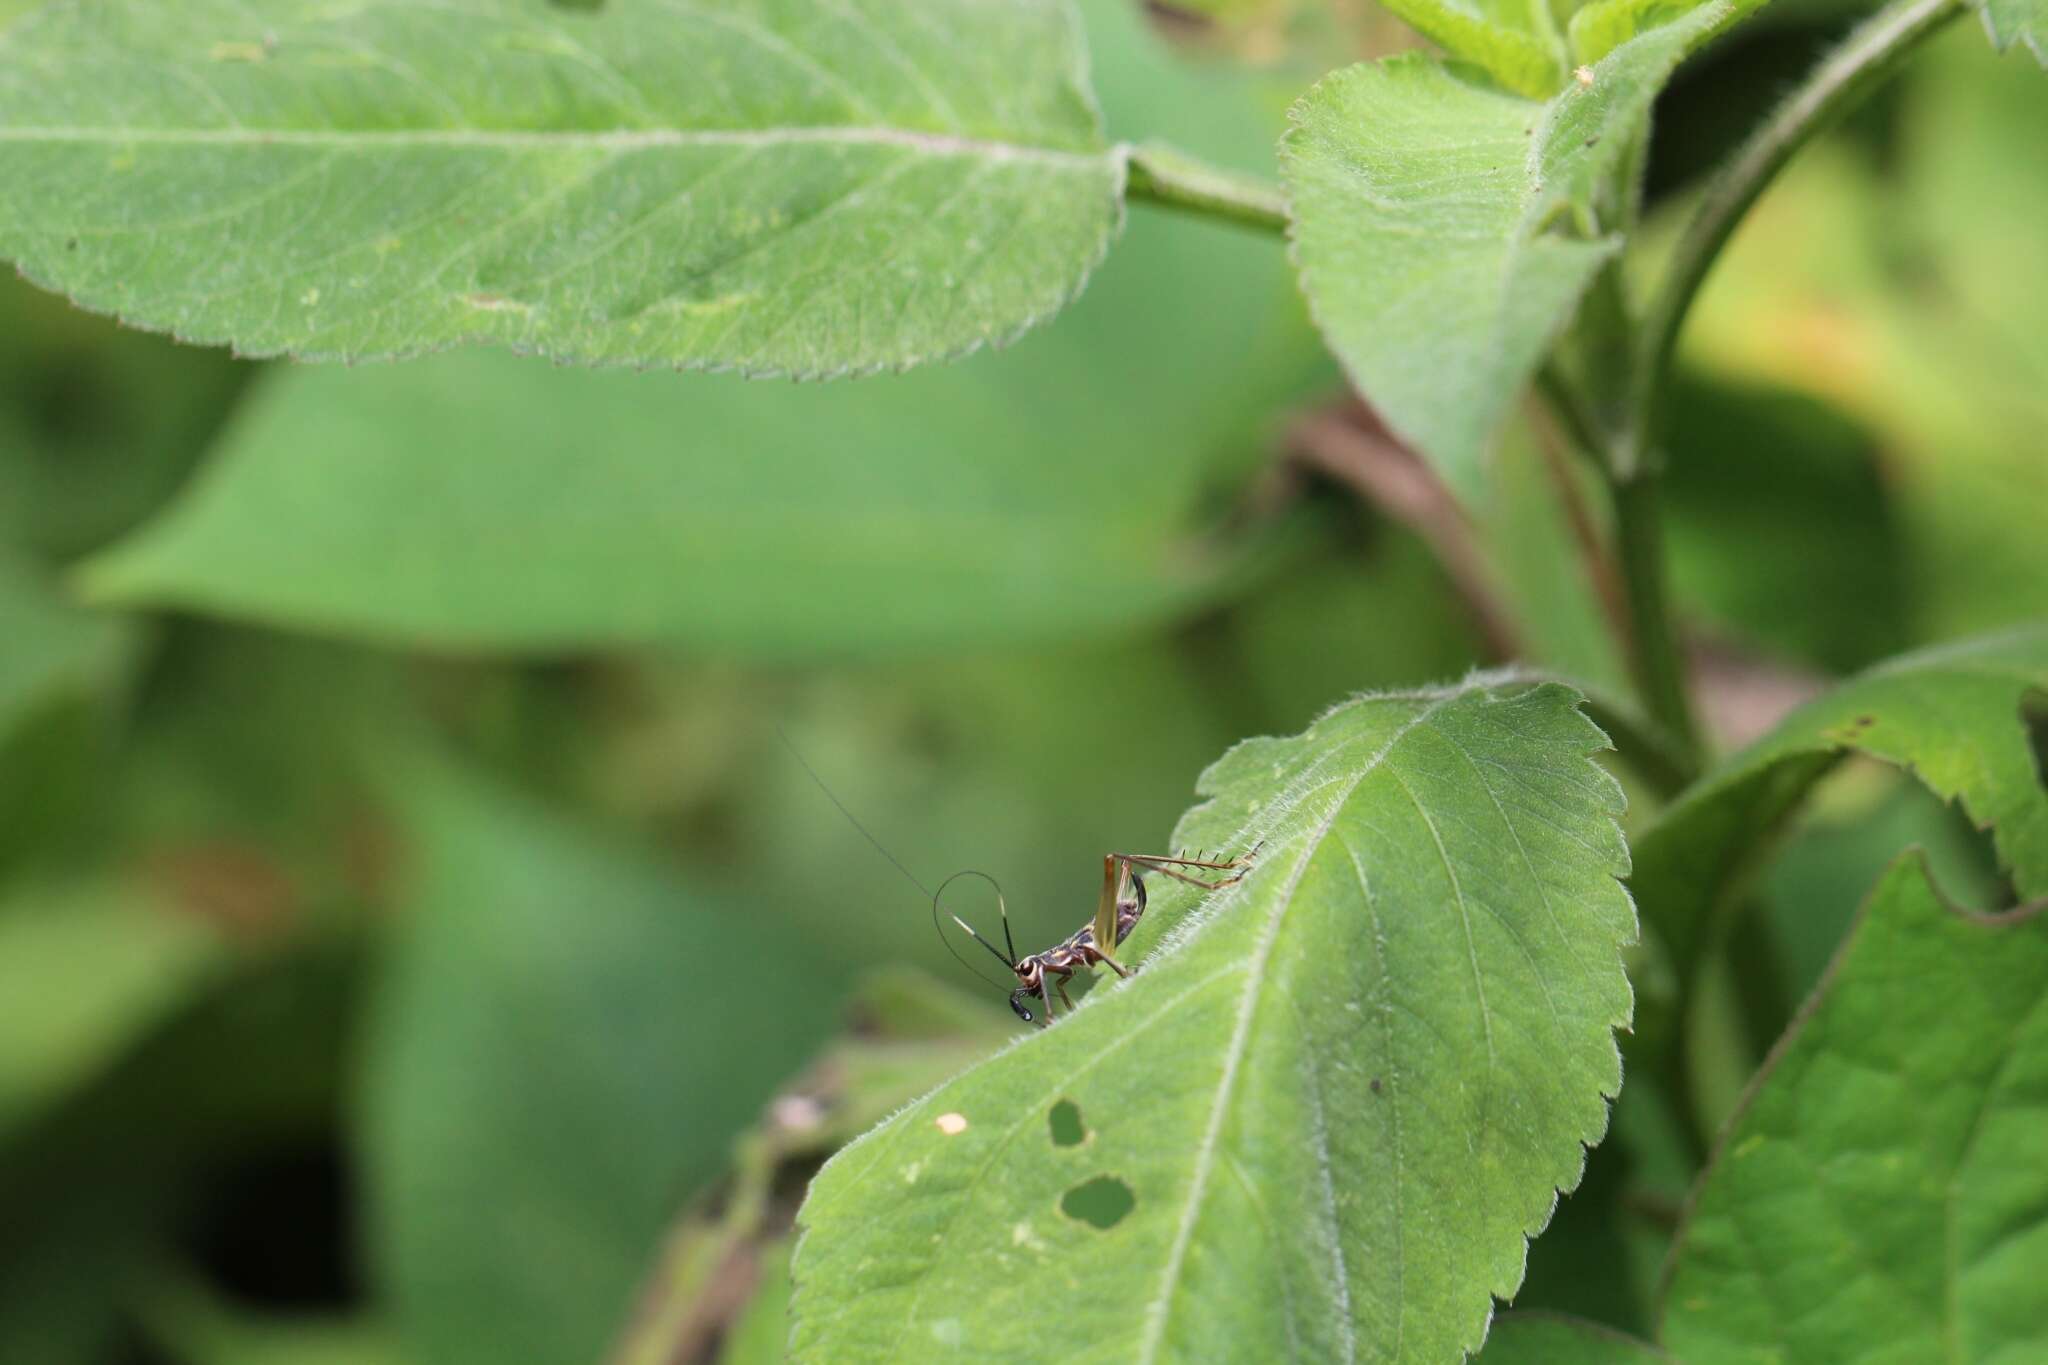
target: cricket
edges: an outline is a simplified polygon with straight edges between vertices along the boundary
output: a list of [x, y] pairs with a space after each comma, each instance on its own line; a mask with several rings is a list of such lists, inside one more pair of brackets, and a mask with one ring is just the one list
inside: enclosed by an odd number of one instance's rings
[[[1013, 973], [1018, 984], [1009, 996], [1009, 1005], [1022, 1021], [1047, 1027], [1055, 1016], [1052, 1000], [1055, 992], [1070, 1011], [1074, 1007], [1065, 987], [1077, 971], [1106, 965], [1121, 979], [1133, 973], [1113, 955], [1143, 917], [1148, 903], [1144, 875], [1155, 873], [1206, 890], [1220, 890], [1240, 882], [1252, 866], [1263, 842], [1236, 856], [1217, 857], [1109, 852], [1104, 858], [1102, 884], [1094, 916], [1071, 936], [1050, 948], [1020, 957], [1016, 953], [1001, 887], [991, 875], [974, 869], [955, 873], [931, 891], [853, 815], [778, 726], [783, 744], [832, 804], [878, 853], [930, 899], [934, 928], [953, 956], [985, 981], [990, 979], [957, 951], [939, 919], [945, 890], [961, 877], [980, 877], [995, 891], [1005, 948], [999, 949], [958, 915], [946, 912], [955, 924]], [[1036, 996], [1041, 1009], [1035, 1014], [1029, 1001]]]
[[[1054, 1016], [1051, 996], [1056, 992], [1068, 1009], [1074, 1008], [1065, 986], [1077, 969], [1107, 965], [1120, 979], [1132, 973], [1112, 955], [1142, 918], [1148, 902], [1143, 873], [1153, 872], [1208, 890], [1219, 890], [1241, 881], [1260, 848], [1256, 845], [1246, 853], [1227, 859], [1113, 852], [1105, 855], [1102, 887], [1095, 916], [1067, 939], [1044, 951], [1017, 958], [1000, 887], [995, 888], [1007, 952], [998, 949], [957, 915], [949, 915], [953, 922], [1015, 974], [1020, 985], [1009, 996], [1010, 1007], [1024, 1022], [1047, 1026]], [[943, 882], [933, 900], [935, 926], [944, 889], [960, 876], [981, 876], [996, 884], [982, 872], [961, 872]], [[1200, 878], [1185, 871], [1190, 868], [1230, 874], [1213, 879]], [[1042, 1004], [1042, 1015], [1034, 1016], [1028, 1001], [1035, 995]]]

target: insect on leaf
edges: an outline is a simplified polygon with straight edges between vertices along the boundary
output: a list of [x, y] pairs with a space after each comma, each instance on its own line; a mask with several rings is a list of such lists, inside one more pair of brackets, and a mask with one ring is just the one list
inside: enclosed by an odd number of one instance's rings
[[1604, 743], [1567, 688], [1477, 676], [1444, 690], [1360, 698], [1331, 711], [1302, 736], [1241, 743], [1206, 773], [1173, 846], [1239, 849], [1266, 840], [1252, 873], [1180, 921], [1132, 980], [1093, 991], [1077, 1012], [947, 1085], [837, 1155], [813, 1184], [801, 1218], [793, 1354], [800, 1362], [1033, 1358], [1048, 1346], [1046, 1310], [1089, 1285], [1087, 1333], [1057, 1343], [1088, 1362], [1315, 1359], [1451, 1362], [1480, 1345], [1493, 1302], [1520, 1283], [1526, 1248], [1602, 1133], [1621, 1071], [1612, 1031], [1631, 1014], [1618, 948], [1633, 935], [1617, 785], [1591, 759]]
[[49, 5], [0, 36], [0, 251], [35, 282], [138, 325], [255, 354], [343, 360], [411, 355], [464, 342], [494, 342], [564, 360], [827, 376], [940, 360], [1012, 337], [1066, 303], [1104, 252], [1119, 220], [1124, 162], [1103, 138], [1071, 9], [1055, 0], [721, 0], [619, 0], [586, 11], [535, 0], [374, 0], [333, 6], [299, 0], [89, 0]]

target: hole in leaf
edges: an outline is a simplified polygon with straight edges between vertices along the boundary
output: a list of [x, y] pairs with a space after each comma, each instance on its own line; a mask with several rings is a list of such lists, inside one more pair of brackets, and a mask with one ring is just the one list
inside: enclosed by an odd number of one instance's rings
[[1051, 1139], [1055, 1146], [1068, 1147], [1080, 1145], [1087, 1136], [1078, 1106], [1070, 1100], [1063, 1099], [1054, 1105], [1049, 1116]]
[[1095, 1177], [1068, 1190], [1061, 1198], [1060, 1209], [1064, 1214], [1102, 1230], [1110, 1229], [1123, 1220], [1136, 1206], [1135, 1193], [1128, 1184], [1113, 1176], [1104, 1175]]

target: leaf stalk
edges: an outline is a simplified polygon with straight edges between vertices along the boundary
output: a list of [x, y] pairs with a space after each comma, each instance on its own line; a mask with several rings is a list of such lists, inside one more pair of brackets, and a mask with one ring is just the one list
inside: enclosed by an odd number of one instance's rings
[[1210, 165], [1178, 149], [1159, 143], [1127, 144], [1124, 149], [1128, 171], [1127, 196], [1198, 213], [1279, 235], [1286, 232], [1289, 218], [1285, 196], [1279, 186], [1239, 172]]

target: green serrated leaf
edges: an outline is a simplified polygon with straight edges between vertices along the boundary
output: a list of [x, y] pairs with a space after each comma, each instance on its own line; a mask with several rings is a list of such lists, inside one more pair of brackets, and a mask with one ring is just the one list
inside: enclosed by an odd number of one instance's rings
[[[1066, 637], [1145, 624], [1227, 593], [1273, 542], [1253, 529], [1221, 534], [1219, 492], [1267, 465], [1272, 407], [1329, 381], [1331, 369], [1272, 243], [1227, 228], [1141, 211], [1120, 250], [1066, 320], [1010, 351], [873, 385], [768, 386], [709, 376], [597, 374], [480, 352], [370, 369], [296, 367], [270, 375], [216, 449], [209, 472], [169, 514], [91, 564], [84, 582], [106, 600], [163, 604], [386, 640], [507, 648], [564, 648], [657, 640], [780, 658]], [[1186, 71], [1142, 30], [1142, 16], [1117, 0], [1088, 8], [1090, 43], [1123, 127], [1165, 127], [1225, 164], [1271, 156], [1270, 122], [1242, 81]]]
[[1918, 855], [1907, 855], [1881, 881], [1827, 979], [1759, 1077], [1701, 1181], [1678, 1242], [1664, 1304], [1663, 1339], [1691, 1365], [1837, 1364], [1880, 1361], [2028, 1362], [2048, 1352], [2048, 1164], [2041, 1161], [2041, 1097], [2048, 1092], [2048, 917], [2041, 902], [2007, 916], [1974, 916], [1944, 902]]
[[1058, 0], [728, 0], [720, 4], [619, 0], [588, 12], [535, 0], [374, 0], [337, 6], [299, 0], [65, 0], [29, 16], [0, 36], [0, 250], [36, 282], [139, 325], [252, 353], [331, 359], [403, 356], [480, 340], [567, 360], [826, 376], [937, 361], [1013, 337], [1069, 300], [1105, 250], [1119, 219], [1123, 158], [1104, 143], [1071, 10]]
[[1296, 105], [1280, 154], [1290, 195], [1295, 261], [1314, 316], [1361, 391], [1393, 428], [1423, 453], [1469, 506], [1484, 496], [1483, 458], [1493, 435], [1594, 275], [1621, 247], [1614, 225], [1595, 221], [1595, 196], [1641, 129], [1652, 101], [1684, 55], [1741, 14], [1737, 4], [1716, 0], [1622, 45], [1546, 102], [1502, 94], [1432, 59], [1413, 54], [1349, 68], [1327, 77]]
[[2003, 54], [2016, 42], [2024, 45], [2040, 64], [2048, 68], [2048, 0], [1971, 0], [1978, 11], [1995, 50]]
[[1697, 0], [1593, 0], [1573, 13], [1567, 29], [1573, 59], [1580, 64], [1597, 63], [1615, 49], [1636, 36], [1694, 8]]
[[1474, 1359], [1474, 1365], [1654, 1365], [1671, 1360], [1663, 1351], [1601, 1325], [1566, 1317], [1537, 1313], [1510, 1313], [1496, 1321], [1488, 1335], [1485, 1347]]
[[831, 1026], [831, 980], [777, 919], [717, 909], [646, 861], [469, 777], [415, 761], [396, 772], [415, 873], [368, 1047], [361, 1147], [371, 1192], [371, 1247], [411, 1355], [440, 1362], [591, 1361], [614, 1339], [671, 1208], [717, 1169], [727, 1144]]
[[1771, 735], [1725, 762], [1681, 796], [1635, 844], [1635, 870], [1631, 884], [1643, 913], [1680, 963], [1692, 963], [1719, 907], [1740, 888], [1761, 847], [1817, 780], [1847, 752], [1860, 752], [1907, 769], [1943, 799], [1959, 801], [1972, 821], [1990, 830], [1999, 858], [2025, 896], [2048, 894], [2048, 804], [2029, 739], [2027, 708], [2048, 690], [2048, 626], [1911, 653], [1870, 670], [1791, 714]]
[[[1590, 758], [1605, 743], [1566, 688], [1478, 676], [1445, 691], [1360, 698], [1335, 709], [1300, 737], [1246, 741], [1211, 768], [1172, 842], [1222, 849], [1266, 841], [1255, 871], [1181, 922], [1131, 983], [1093, 992], [1077, 1012], [925, 1098], [835, 1158], [814, 1182], [801, 1219], [793, 1354], [800, 1362], [1034, 1358], [1050, 1347], [1088, 1361], [1336, 1359], [1449, 1362], [1480, 1344], [1492, 1303], [1520, 1282], [1525, 1247], [1602, 1132], [1621, 1072], [1612, 1032], [1631, 1012], [1618, 947], [1633, 935], [1616, 785]], [[1090, 1307], [1085, 1333], [1061, 1332], [1045, 1313], [1081, 1293]]]
[[[1563, 46], [1545, 0], [1536, 0], [1527, 6], [1514, 4], [1474, 7], [1448, 0], [1387, 0], [1386, 8], [1451, 54], [1481, 67], [1501, 88], [1531, 99], [1542, 99], [1556, 92], [1564, 77]], [[1541, 27], [1529, 26], [1534, 19]]]

